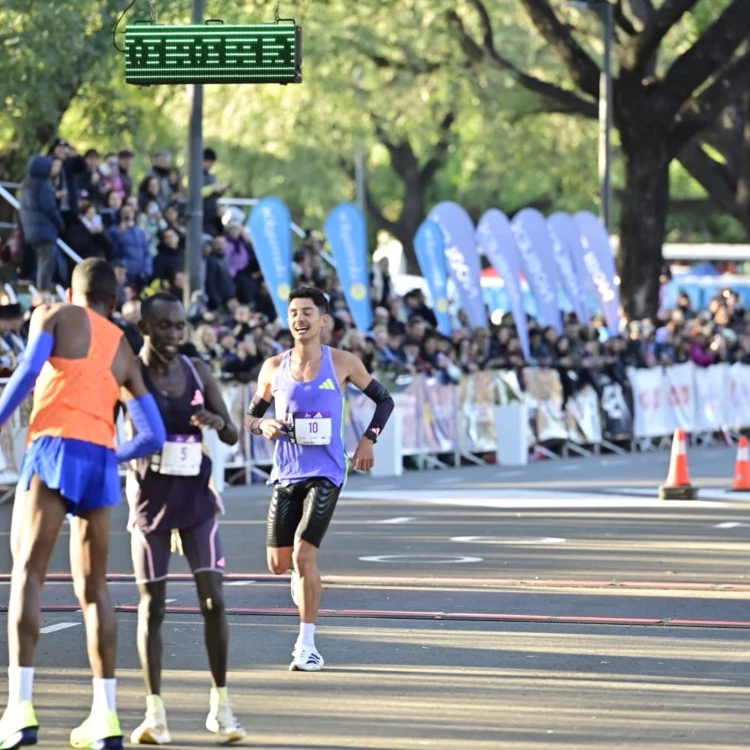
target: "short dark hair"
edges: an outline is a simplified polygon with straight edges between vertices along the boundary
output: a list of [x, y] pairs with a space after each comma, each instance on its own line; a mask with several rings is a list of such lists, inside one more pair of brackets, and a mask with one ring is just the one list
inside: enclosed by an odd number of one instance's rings
[[80, 292], [90, 304], [111, 305], [117, 295], [117, 281], [113, 267], [106, 260], [99, 258], [89, 258], [75, 266], [72, 277], [72, 288], [74, 292]]
[[152, 319], [154, 314], [154, 309], [159, 302], [174, 304], [174, 303], [181, 304], [180, 299], [171, 293], [167, 292], [158, 292], [146, 298], [141, 305], [141, 318], [143, 321]]
[[205, 148], [203, 155], [203, 160], [207, 161], [211, 161], [213, 162], [217, 161], [217, 154], [215, 150], [211, 148]]
[[318, 289], [314, 287], [301, 287], [291, 292], [288, 301], [290, 302], [295, 299], [307, 299], [312, 301], [315, 306], [319, 309], [321, 315], [329, 315], [329, 304], [325, 295]]

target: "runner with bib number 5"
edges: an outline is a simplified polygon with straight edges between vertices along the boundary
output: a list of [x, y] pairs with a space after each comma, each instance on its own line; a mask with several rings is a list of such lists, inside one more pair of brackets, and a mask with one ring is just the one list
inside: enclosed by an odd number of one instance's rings
[[223, 744], [241, 741], [246, 733], [232, 710], [226, 687], [227, 659], [229, 635], [222, 588], [225, 564], [218, 524], [221, 502], [211, 483], [212, 461], [204, 451], [201, 427], [217, 430], [220, 441], [234, 446], [239, 434], [229, 415], [216, 382], [206, 364], [180, 355], [178, 349], [187, 324], [182, 303], [169, 293], [158, 293], [143, 302], [141, 328], [145, 339], [140, 362], [144, 382], [154, 397], [166, 425], [167, 439], [159, 453], [132, 464], [127, 477], [126, 492], [131, 509], [131, 553], [140, 596], [138, 619], [138, 649], [147, 689], [145, 720], [132, 732], [131, 741], [136, 744], [168, 744], [171, 740], [161, 695], [162, 627], [165, 611], [168, 568], [173, 546], [185, 553], [193, 574], [204, 620], [204, 634], [213, 683], [206, 726]]
[[[343, 436], [344, 390], [349, 382], [361, 390], [376, 404], [375, 413], [351, 460], [355, 469], [366, 471], [374, 465], [373, 446], [382, 432], [394, 408], [393, 400], [384, 387], [371, 377], [360, 360], [350, 353], [332, 349], [322, 344], [321, 333], [330, 323], [327, 298], [319, 289], [301, 288], [291, 293], [289, 300], [289, 324], [295, 343], [292, 349], [265, 361], [260, 373], [257, 392], [247, 412], [245, 426], [250, 433], [275, 441], [274, 466], [270, 482], [274, 485], [267, 523], [267, 561], [272, 574], [282, 575], [292, 568], [292, 596], [300, 611], [300, 633], [293, 651], [290, 670], [319, 671], [325, 663], [315, 646], [314, 635], [321, 594], [321, 584], [317, 561], [319, 547], [330, 523], [347, 474], [348, 464]], [[275, 405], [276, 418], [263, 418], [273, 401]]]

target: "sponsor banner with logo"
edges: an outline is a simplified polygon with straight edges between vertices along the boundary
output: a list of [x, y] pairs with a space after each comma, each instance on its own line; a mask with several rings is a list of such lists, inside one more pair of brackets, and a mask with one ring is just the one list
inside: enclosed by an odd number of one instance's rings
[[428, 218], [439, 226], [443, 235], [444, 249], [448, 270], [456, 285], [462, 308], [467, 317], [472, 328], [478, 328], [487, 326], [487, 318], [481, 288], [481, 264], [476, 244], [474, 225], [468, 213], [459, 205], [450, 201], [439, 204], [432, 210]]
[[426, 281], [430, 292], [432, 305], [437, 321], [437, 330], [445, 336], [450, 336], [452, 332], [452, 325], [447, 290], [448, 275], [443, 235], [439, 225], [427, 219], [421, 225], [414, 239], [414, 245], [415, 251], [422, 275]]
[[291, 291], [292, 279], [292, 256], [291, 217], [288, 209], [282, 201], [274, 197], [268, 197], [260, 200], [253, 209], [247, 223], [252, 239], [255, 252], [262, 274], [270, 293], [277, 316], [284, 324], [288, 317], [288, 298]]
[[634, 431], [635, 438], [670, 436], [678, 426], [689, 432], [697, 431], [697, 405], [695, 381], [695, 367], [691, 362], [667, 368], [644, 369], [628, 368], [628, 378], [632, 386], [635, 408]]
[[362, 332], [368, 331], [372, 325], [373, 315], [370, 297], [370, 267], [365, 220], [359, 207], [351, 203], [342, 203], [332, 210], [325, 223], [325, 233], [331, 248], [337, 271], [349, 310], [356, 326]]
[[547, 225], [553, 245], [553, 253], [557, 266], [559, 277], [579, 321], [584, 322], [589, 320], [586, 298], [586, 290], [583, 284], [585, 277], [585, 268], [581, 267], [580, 259], [583, 254], [580, 250], [580, 237], [574, 222], [568, 214], [558, 211], [547, 219]]
[[633, 421], [631, 408], [625, 395], [622, 384], [618, 382], [606, 372], [593, 371], [592, 376], [601, 409], [602, 429], [604, 438], [611, 441], [630, 437], [633, 433]]
[[569, 439], [573, 442], [580, 445], [589, 445], [602, 444], [602, 431], [598, 397], [595, 389], [591, 385], [586, 384], [569, 397], [565, 405], [565, 417]]
[[583, 254], [581, 260], [585, 270], [584, 276], [599, 303], [610, 333], [617, 334], [619, 330], [619, 318], [620, 298], [619, 279], [617, 275], [612, 250], [607, 232], [599, 219], [590, 212], [578, 212], [573, 218], [579, 232]]
[[563, 405], [563, 391], [559, 373], [555, 370], [547, 369], [525, 368], [523, 372], [523, 379], [530, 409], [530, 417], [534, 425], [537, 440], [541, 443], [564, 441], [568, 439], [568, 432]]
[[521, 260], [510, 222], [505, 214], [497, 209], [490, 209], [484, 214], [479, 223], [476, 234], [476, 242], [483, 250], [487, 258], [503, 280], [511, 305], [511, 310], [525, 360], [530, 360], [528, 325], [520, 283]]
[[732, 414], [730, 410], [730, 399], [726, 397], [730, 390], [730, 366], [726, 364], [719, 364], [709, 368], [696, 368], [694, 373], [697, 402], [695, 428], [697, 432], [712, 432], [719, 431], [728, 427], [732, 419]]
[[733, 428], [738, 428], [750, 426], [750, 365], [736, 363], [730, 366], [729, 371], [727, 391], [725, 393], [728, 402], [727, 409], [728, 427]]
[[443, 453], [452, 452], [456, 446], [457, 421], [456, 417], [458, 393], [454, 385], [441, 383], [437, 377], [418, 379], [421, 383], [422, 431], [423, 439], [420, 446], [424, 452], [433, 453]]
[[558, 333], [562, 333], [562, 318], [558, 295], [557, 272], [553, 251], [552, 242], [545, 219], [539, 211], [528, 208], [519, 212], [514, 218], [511, 225], [521, 260], [521, 267], [536, 300], [542, 324], [554, 327]]

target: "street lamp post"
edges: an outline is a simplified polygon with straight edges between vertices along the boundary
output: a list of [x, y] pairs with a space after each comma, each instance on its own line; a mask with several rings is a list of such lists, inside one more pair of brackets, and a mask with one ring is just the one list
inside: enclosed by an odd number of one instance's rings
[[[202, 289], [201, 273], [202, 253], [201, 241], [203, 225], [203, 198], [202, 194], [203, 180], [202, 158], [203, 144], [202, 122], [203, 118], [203, 86], [195, 83], [192, 87], [192, 94], [189, 130], [189, 192], [188, 225], [184, 302], [186, 310], [190, 308], [192, 293]], [[197, 25], [203, 24], [204, 0], [192, 0], [192, 24]]]

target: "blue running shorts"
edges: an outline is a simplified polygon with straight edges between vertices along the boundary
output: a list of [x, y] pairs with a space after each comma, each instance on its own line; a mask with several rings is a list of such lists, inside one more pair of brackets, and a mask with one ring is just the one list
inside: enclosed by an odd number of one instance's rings
[[45, 485], [50, 489], [59, 491], [66, 503], [67, 511], [74, 515], [82, 515], [95, 510], [116, 505], [121, 501], [121, 487], [115, 451], [103, 446], [79, 440], [59, 437], [43, 436], [33, 441], [28, 447], [22, 462], [17, 490], [25, 492], [29, 489], [33, 475], [37, 474]]

